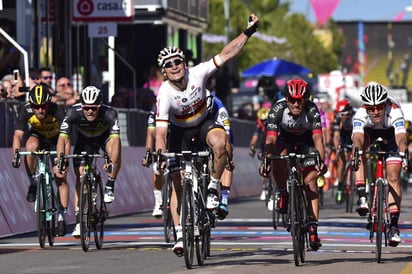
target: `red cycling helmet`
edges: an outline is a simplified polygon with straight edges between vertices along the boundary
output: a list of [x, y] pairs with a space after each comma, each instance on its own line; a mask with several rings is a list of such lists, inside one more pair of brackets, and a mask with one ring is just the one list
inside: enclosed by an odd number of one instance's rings
[[350, 102], [351, 101], [344, 99], [346, 100], [341, 100], [337, 102], [336, 107], [336, 109], [335, 107], [337, 113], [348, 113], [352, 111], [352, 106]]
[[296, 99], [309, 98], [310, 94], [310, 91], [309, 86], [307, 82], [300, 78], [295, 78], [288, 81], [287, 82], [283, 91], [285, 97], [287, 97]]

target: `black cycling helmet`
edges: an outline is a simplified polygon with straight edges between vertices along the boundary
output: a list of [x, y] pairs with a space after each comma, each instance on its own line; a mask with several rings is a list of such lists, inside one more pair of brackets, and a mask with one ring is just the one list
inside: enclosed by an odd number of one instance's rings
[[50, 102], [51, 100], [50, 88], [47, 85], [43, 84], [40, 84], [36, 85], [30, 90], [29, 95], [29, 102], [33, 105], [44, 105]]

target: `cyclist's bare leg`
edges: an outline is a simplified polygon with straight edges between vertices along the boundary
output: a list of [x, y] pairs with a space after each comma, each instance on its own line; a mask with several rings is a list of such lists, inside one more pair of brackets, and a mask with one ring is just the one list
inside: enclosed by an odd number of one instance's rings
[[226, 133], [223, 128], [214, 128], [209, 131], [206, 138], [207, 143], [213, 151], [214, 155], [214, 169], [211, 173], [212, 178], [216, 179], [220, 179], [225, 168], [227, 152], [226, 147], [227, 138]]
[[76, 180], [74, 196], [73, 201], [74, 199], [74, 206], [75, 212], [79, 211], [79, 200], [80, 182], [80, 174], [84, 171], [79, 167], [75, 167], [74, 170], [76, 176]]
[[59, 173], [56, 166], [53, 167], [53, 172], [55, 176], [55, 181], [58, 188], [60, 205], [63, 208], [68, 208], [69, 196], [69, 189], [66, 178], [67, 171], [66, 169], [63, 173]]
[[305, 187], [308, 202], [308, 206], [307, 210], [310, 223], [311, 222], [317, 222], [319, 217], [319, 199], [317, 183], [317, 171], [308, 171], [310, 172], [304, 174], [304, 181], [307, 186], [306, 189]]
[[400, 182], [400, 175], [401, 165], [399, 164], [388, 164], [386, 168], [387, 175], [387, 179], [389, 184], [389, 188], [388, 203], [390, 207], [391, 211], [398, 209], [397, 211], [400, 212], [402, 196], [402, 190]]
[[171, 212], [173, 220], [175, 226], [180, 226], [180, 213], [181, 203], [182, 187], [182, 183], [181, 179], [180, 172], [174, 172], [169, 175], [172, 177], [173, 185], [171, 200]]
[[120, 138], [110, 138], [107, 142], [105, 146], [106, 151], [111, 161], [113, 166], [112, 171], [111, 173], [108, 173], [108, 176], [114, 179], [116, 178], [118, 174], [121, 167], [121, 143]]

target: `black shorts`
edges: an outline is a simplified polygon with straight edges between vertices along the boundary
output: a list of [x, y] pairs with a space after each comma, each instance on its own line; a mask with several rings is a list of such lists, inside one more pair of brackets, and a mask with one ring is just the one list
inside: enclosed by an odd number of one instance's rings
[[[99, 153], [100, 149], [104, 151], [105, 151], [105, 146], [109, 139], [109, 135], [107, 134], [103, 134], [103, 135], [96, 137], [92, 138], [86, 137], [82, 135], [79, 135], [74, 146], [73, 153], [75, 154], [79, 154], [84, 151], [85, 151], [89, 154], [94, 154]], [[82, 159], [78, 159], [74, 158], [73, 163], [74, 167], [79, 167]]]
[[[208, 132], [214, 129], [218, 128], [224, 130], [223, 126], [219, 125], [212, 117], [209, 117], [197, 126], [188, 128], [179, 127], [171, 124], [169, 133], [168, 144], [168, 152], [180, 152], [184, 150], [197, 151], [204, 150], [207, 146], [206, 140]], [[180, 168], [180, 164], [174, 159], [169, 159], [169, 167], [170, 171], [174, 171]]]

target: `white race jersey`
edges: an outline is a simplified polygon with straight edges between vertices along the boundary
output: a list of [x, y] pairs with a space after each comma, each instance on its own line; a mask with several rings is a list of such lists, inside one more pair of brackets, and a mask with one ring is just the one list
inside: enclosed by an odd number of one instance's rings
[[206, 82], [210, 75], [215, 72], [217, 68], [212, 58], [211, 60], [199, 64], [193, 67], [189, 68], [186, 77], [188, 77], [188, 81], [187, 88], [182, 91], [176, 89], [169, 81], [165, 81], [160, 88], [157, 99], [156, 127], [167, 127], [169, 122], [179, 127], [193, 127], [198, 125], [208, 116], [206, 93]]
[[393, 128], [395, 135], [399, 133], [406, 133], [404, 115], [401, 109], [399, 104], [393, 99], [390, 96], [386, 103], [384, 113], [384, 118], [382, 122], [378, 124], [374, 124], [371, 119], [368, 113], [366, 107], [362, 105], [357, 111], [353, 118], [353, 129], [352, 133], [364, 133], [364, 128], [379, 129], [386, 129]]

